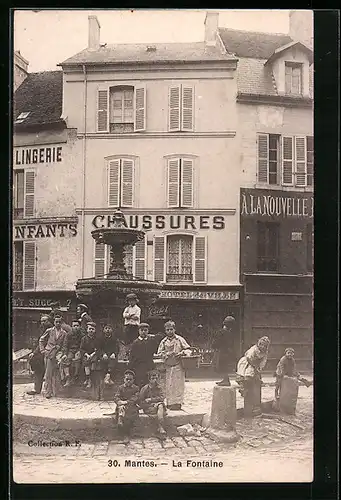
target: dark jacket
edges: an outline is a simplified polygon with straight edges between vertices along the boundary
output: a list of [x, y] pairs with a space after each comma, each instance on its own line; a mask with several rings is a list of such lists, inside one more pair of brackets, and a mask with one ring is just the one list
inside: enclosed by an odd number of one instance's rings
[[119, 351], [119, 343], [116, 337], [112, 336], [108, 337], [104, 335], [103, 334], [99, 340], [99, 348], [102, 354], [107, 354], [109, 357], [113, 352], [117, 358]]
[[139, 399], [141, 405], [147, 405], [151, 403], [145, 403], [145, 399], [150, 398], [152, 403], [164, 402], [165, 398], [165, 396], [162, 389], [160, 385], [156, 384], [156, 385], [152, 387], [148, 384], [141, 388]]
[[91, 338], [86, 335], [82, 337], [80, 345], [80, 350], [83, 356], [84, 353], [90, 354], [93, 353], [97, 348], [98, 350], [98, 339], [96, 339], [96, 337]]
[[153, 359], [153, 355], [157, 350], [159, 343], [163, 337], [163, 335], [156, 335], [154, 336], [150, 336], [143, 340], [138, 338], [132, 343], [129, 360], [129, 368], [135, 371], [139, 371], [140, 369], [150, 371], [154, 366]]
[[139, 398], [139, 387], [134, 384], [128, 387], [123, 384], [119, 386], [117, 391], [114, 397], [114, 402], [116, 403], [121, 400], [123, 401], [127, 401], [130, 403], [136, 404]]
[[76, 351], [80, 349], [81, 339], [82, 341], [82, 336], [81, 332], [77, 333], [71, 330], [72, 331], [66, 334], [68, 335], [65, 336], [63, 348], [64, 348], [65, 352], [67, 352], [70, 350], [74, 350]]

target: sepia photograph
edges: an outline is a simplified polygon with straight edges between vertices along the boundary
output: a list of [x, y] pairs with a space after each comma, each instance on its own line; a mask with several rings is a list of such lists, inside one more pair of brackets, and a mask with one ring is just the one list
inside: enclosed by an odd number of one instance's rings
[[156, 10], [15, 9], [13, 15], [12, 88], [13, 92], [12, 225], [12, 465], [15, 484], [130, 483], [311, 483], [313, 479], [313, 408], [314, 376], [313, 361], [314, 179], [313, 10]]

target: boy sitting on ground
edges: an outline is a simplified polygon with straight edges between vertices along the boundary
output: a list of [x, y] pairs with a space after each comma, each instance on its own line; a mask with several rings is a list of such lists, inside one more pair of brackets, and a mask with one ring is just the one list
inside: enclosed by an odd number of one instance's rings
[[277, 365], [276, 371], [274, 375], [276, 379], [275, 388], [275, 399], [278, 400], [280, 396], [281, 385], [284, 376], [294, 377], [303, 382], [306, 387], [308, 387], [313, 383], [302, 377], [296, 368], [295, 356], [295, 352], [293, 348], [287, 348], [285, 351], [284, 356], [282, 356]]
[[139, 388], [134, 383], [135, 376], [134, 372], [130, 370], [126, 370], [124, 374], [124, 383], [118, 387], [117, 392], [114, 397], [114, 401], [116, 404], [116, 416], [119, 434], [123, 437], [124, 442], [129, 442], [129, 438], [134, 424], [139, 418], [139, 410], [137, 404], [139, 397]]
[[139, 401], [139, 405], [147, 416], [157, 417], [158, 428], [158, 432], [161, 436], [165, 436], [166, 432], [164, 428], [166, 413], [166, 406], [164, 402], [165, 398], [161, 387], [159, 384], [159, 373], [155, 370], [153, 370], [148, 373], [149, 383], [143, 386], [140, 392]]

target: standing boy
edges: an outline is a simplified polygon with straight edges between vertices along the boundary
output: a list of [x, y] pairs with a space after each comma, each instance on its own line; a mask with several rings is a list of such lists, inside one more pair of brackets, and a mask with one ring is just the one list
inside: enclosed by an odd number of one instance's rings
[[157, 417], [158, 428], [158, 432], [161, 436], [165, 436], [166, 432], [164, 428], [165, 422], [166, 412], [165, 397], [162, 390], [161, 386], [159, 384], [159, 374], [155, 369], [148, 373], [149, 379], [149, 383], [141, 388], [139, 399], [139, 405], [143, 410], [145, 414], [153, 417]]
[[116, 416], [119, 433], [124, 438], [124, 442], [129, 442], [129, 438], [134, 424], [139, 416], [139, 412], [137, 404], [139, 397], [139, 390], [138, 386], [134, 384], [134, 379], [135, 375], [133, 371], [127, 369], [124, 374], [124, 383], [120, 385], [114, 397], [114, 401], [116, 404]]
[[67, 333], [62, 327], [62, 316], [55, 316], [54, 322], [54, 326], [46, 331], [39, 340], [39, 347], [42, 354], [44, 353], [46, 370], [45, 371], [45, 384], [46, 398], [50, 398], [57, 395], [57, 386], [59, 378], [59, 370], [58, 363], [63, 353], [63, 345], [65, 337]]
[[162, 335], [149, 335], [149, 323], [141, 323], [138, 327], [139, 337], [135, 340], [134, 340], [131, 346], [129, 360], [129, 368], [135, 372], [135, 382], [140, 388], [147, 384], [148, 384], [148, 372], [154, 369], [153, 356], [157, 349], [159, 343], [163, 337]]
[[126, 299], [129, 305], [123, 310], [124, 326], [124, 338], [126, 346], [129, 348], [133, 341], [137, 338], [138, 334], [138, 326], [140, 322], [141, 313], [141, 309], [137, 304], [137, 296], [133, 293], [126, 295]]
[[[32, 395], [36, 395], [41, 393], [45, 370], [45, 362], [44, 357], [40, 350], [39, 345], [39, 339], [37, 339], [37, 343], [32, 353], [30, 354], [29, 359], [30, 366], [33, 373], [34, 381], [34, 390], [28, 391], [27, 394]], [[52, 328], [52, 323], [50, 323], [48, 315], [42, 315], [40, 323], [40, 328], [41, 334], [45, 333], [47, 329]]]
[[93, 321], [90, 315], [89, 316], [89, 311], [88, 307], [84, 304], [79, 304], [77, 307], [77, 311], [78, 319], [80, 323], [80, 326], [82, 334], [85, 335], [87, 331], [87, 323], [88, 323]]

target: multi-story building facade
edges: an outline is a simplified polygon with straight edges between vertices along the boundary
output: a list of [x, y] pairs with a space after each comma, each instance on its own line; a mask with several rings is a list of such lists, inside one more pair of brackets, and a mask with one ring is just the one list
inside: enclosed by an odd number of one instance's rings
[[78, 217], [75, 211], [80, 202], [79, 178], [75, 161], [78, 144], [76, 134], [68, 127], [62, 115], [62, 71], [28, 74], [15, 93], [14, 112], [13, 163], [13, 318], [14, 349], [20, 348], [30, 343], [30, 338], [38, 335], [40, 314], [51, 309], [51, 303], [59, 301], [62, 309], [67, 313], [75, 297], [74, 288], [79, 272], [79, 250]]
[[272, 368], [287, 346], [295, 347], [297, 360], [302, 368], [311, 368], [312, 354], [313, 265], [312, 260], [313, 234], [313, 172], [314, 166], [312, 79], [312, 13], [308, 11], [295, 11], [290, 14], [290, 35], [283, 35], [243, 32], [226, 29], [219, 30], [227, 52], [236, 54], [239, 60], [237, 74], [238, 137], [240, 156], [241, 189], [240, 194], [240, 278], [244, 286], [244, 344], [245, 348], [262, 335], [268, 335], [272, 341], [268, 366]]
[[[206, 340], [221, 324], [227, 313], [234, 313], [239, 324], [241, 295], [239, 273], [238, 155], [236, 144], [236, 58], [226, 52], [217, 34], [218, 16], [213, 13], [206, 15], [205, 42], [188, 44], [124, 45], [100, 46], [100, 26], [96, 17], [89, 17], [89, 48], [61, 63], [64, 75], [63, 114], [67, 116], [69, 126], [77, 131], [80, 146], [77, 161], [83, 185], [81, 202], [77, 208], [80, 223], [82, 264], [79, 278], [104, 276], [108, 270], [108, 258], [104, 246], [96, 245], [90, 234], [93, 229], [110, 226], [115, 208], [121, 208], [130, 227], [143, 229], [146, 233], [146, 239], [126, 254], [127, 263], [135, 276], [143, 279], [156, 280], [164, 284], [159, 302], [149, 311], [144, 311], [145, 316], [170, 316], [177, 321], [179, 331], [191, 338], [201, 330]], [[121, 322], [121, 311], [113, 307], [107, 318], [114, 322]], [[236, 337], [239, 344], [239, 332]]]

